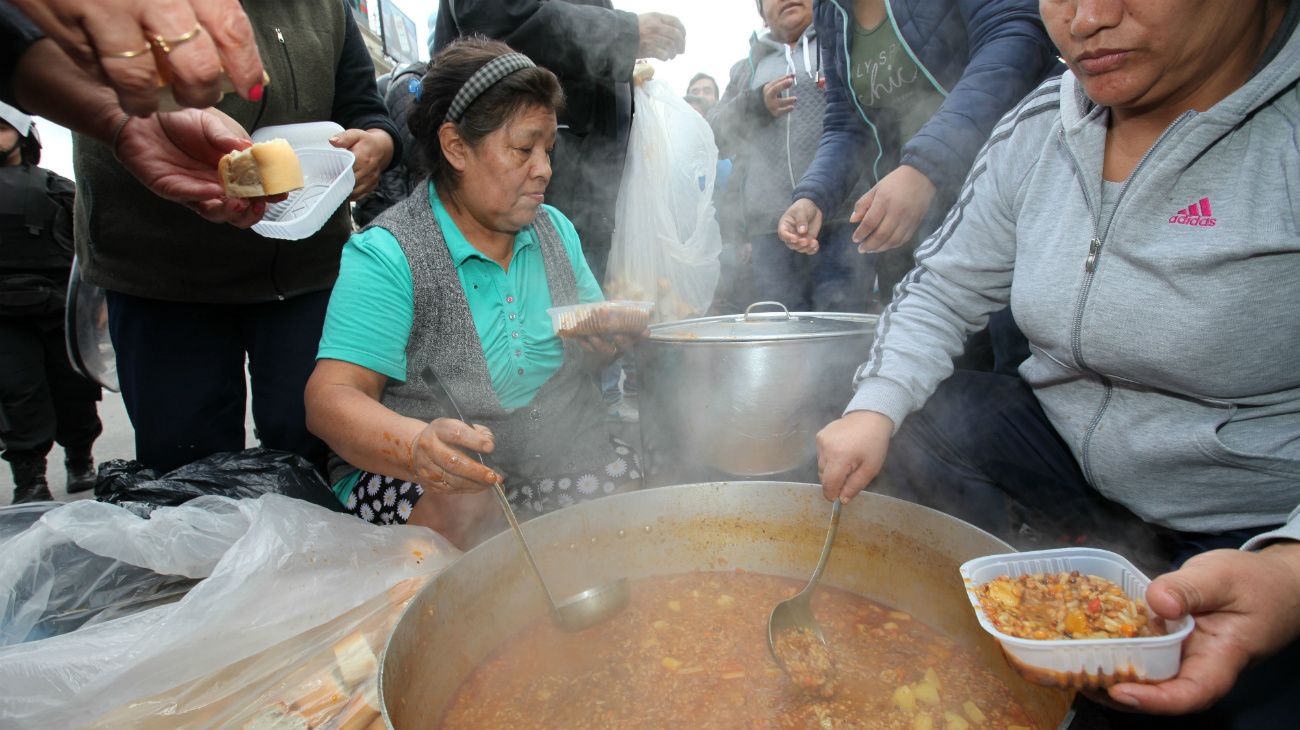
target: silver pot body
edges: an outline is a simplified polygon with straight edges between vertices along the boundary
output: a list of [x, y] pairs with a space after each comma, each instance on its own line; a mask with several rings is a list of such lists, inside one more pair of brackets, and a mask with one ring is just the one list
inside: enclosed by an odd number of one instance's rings
[[[539, 517], [523, 527], [555, 594], [566, 595], [617, 579], [736, 568], [806, 580], [817, 560], [830, 511], [817, 484], [747, 481], [663, 487], [598, 499]], [[965, 594], [957, 566], [975, 556], [1011, 551], [1011, 547], [975, 527], [937, 511], [885, 496], [863, 493], [844, 508], [836, 544], [822, 581], [899, 608], [963, 644], [1011, 689], [1039, 728], [1065, 727], [1071, 716], [1071, 693], [1026, 683], [1007, 665], [993, 639], [980, 628]], [[382, 660], [379, 682], [384, 715], [392, 729], [425, 730], [434, 726], [468, 676], [495, 648], [547, 612], [545, 601], [512, 534], [502, 533], [473, 549], [428, 584], [410, 604], [392, 634]]]
[[[650, 485], [739, 478], [780, 478], [798, 481], [816, 481], [815, 434], [840, 415], [852, 396], [852, 375], [869, 354], [877, 319], [873, 314], [779, 313], [752, 315], [767, 331], [745, 336], [745, 327], [737, 327], [738, 336], [691, 337], [684, 326], [737, 321], [735, 317], [719, 317], [653, 326], [650, 337], [638, 346], [639, 407], [644, 460]], [[814, 317], [843, 324], [837, 332], [784, 332], [772, 329], [785, 317]]]

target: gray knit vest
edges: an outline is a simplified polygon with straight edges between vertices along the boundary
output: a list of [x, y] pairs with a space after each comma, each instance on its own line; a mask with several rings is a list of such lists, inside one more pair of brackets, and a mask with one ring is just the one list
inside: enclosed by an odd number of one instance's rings
[[[384, 213], [370, 225], [384, 228], [396, 238], [411, 268], [414, 291], [414, 317], [406, 349], [407, 365], [406, 382], [388, 381], [379, 401], [395, 412], [425, 421], [456, 415], [437, 387], [424, 381], [426, 367], [451, 394], [469, 422], [487, 425], [495, 435], [496, 452], [486, 457], [490, 466], [506, 473], [508, 490], [526, 481], [603, 466], [615, 459], [605, 430], [603, 401], [592, 377], [581, 368], [582, 350], [574, 341], [565, 339], [563, 366], [546, 382], [528, 405], [511, 410], [503, 409], [492, 385], [483, 349], [447, 243], [422, 188]], [[553, 307], [578, 303], [576, 280], [566, 250], [548, 214], [541, 210], [534, 223]]]

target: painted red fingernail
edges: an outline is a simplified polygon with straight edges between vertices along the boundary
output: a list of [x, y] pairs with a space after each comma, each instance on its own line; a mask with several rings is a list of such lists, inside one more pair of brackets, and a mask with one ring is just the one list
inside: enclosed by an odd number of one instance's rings
[[258, 102], [262, 99], [264, 91], [264, 84], [260, 82], [252, 87], [249, 92], [249, 97], [251, 101]]

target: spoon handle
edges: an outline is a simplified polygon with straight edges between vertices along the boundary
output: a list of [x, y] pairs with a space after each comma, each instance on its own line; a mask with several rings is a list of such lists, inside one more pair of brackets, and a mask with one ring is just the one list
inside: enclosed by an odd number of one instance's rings
[[842, 504], [841, 500], [836, 499], [833, 504], [831, 520], [825, 541], [815, 569], [805, 590], [806, 591], [816, 585], [822, 575], [829, 557], [837, 532], [840, 519]]

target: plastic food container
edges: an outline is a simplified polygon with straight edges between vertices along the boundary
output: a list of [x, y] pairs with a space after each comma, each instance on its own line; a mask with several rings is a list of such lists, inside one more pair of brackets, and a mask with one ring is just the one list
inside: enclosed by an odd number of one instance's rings
[[1090, 548], [1064, 548], [1058, 549], [987, 556], [971, 560], [960, 566], [968, 596], [981, 626], [998, 640], [1010, 665], [1030, 681], [1041, 685], [1082, 689], [1101, 689], [1123, 682], [1158, 682], [1175, 676], [1179, 669], [1182, 643], [1192, 631], [1195, 622], [1189, 617], [1166, 623], [1166, 634], [1162, 636], [1092, 640], [1037, 640], [1014, 637], [997, 630], [984, 614], [976, 589], [1000, 576], [1015, 578], [1028, 574], [1050, 574], [1074, 571], [1103, 578], [1116, 584], [1131, 598], [1144, 601], [1150, 580], [1122, 556], [1108, 551]]
[[298, 240], [309, 237], [321, 229], [339, 207], [345, 204], [355, 185], [352, 169], [354, 156], [350, 151], [331, 147], [329, 138], [342, 131], [342, 127], [332, 122], [309, 123], [273, 126], [260, 129], [252, 135], [254, 143], [282, 137], [292, 146], [300, 161], [304, 176], [304, 188], [289, 193], [286, 200], [269, 206], [261, 221], [253, 226], [253, 230], [264, 237], [289, 240]]
[[547, 308], [547, 312], [551, 318], [554, 333], [560, 336], [614, 333], [636, 334], [649, 327], [650, 313], [654, 307], [654, 302], [645, 301], [615, 300]]

